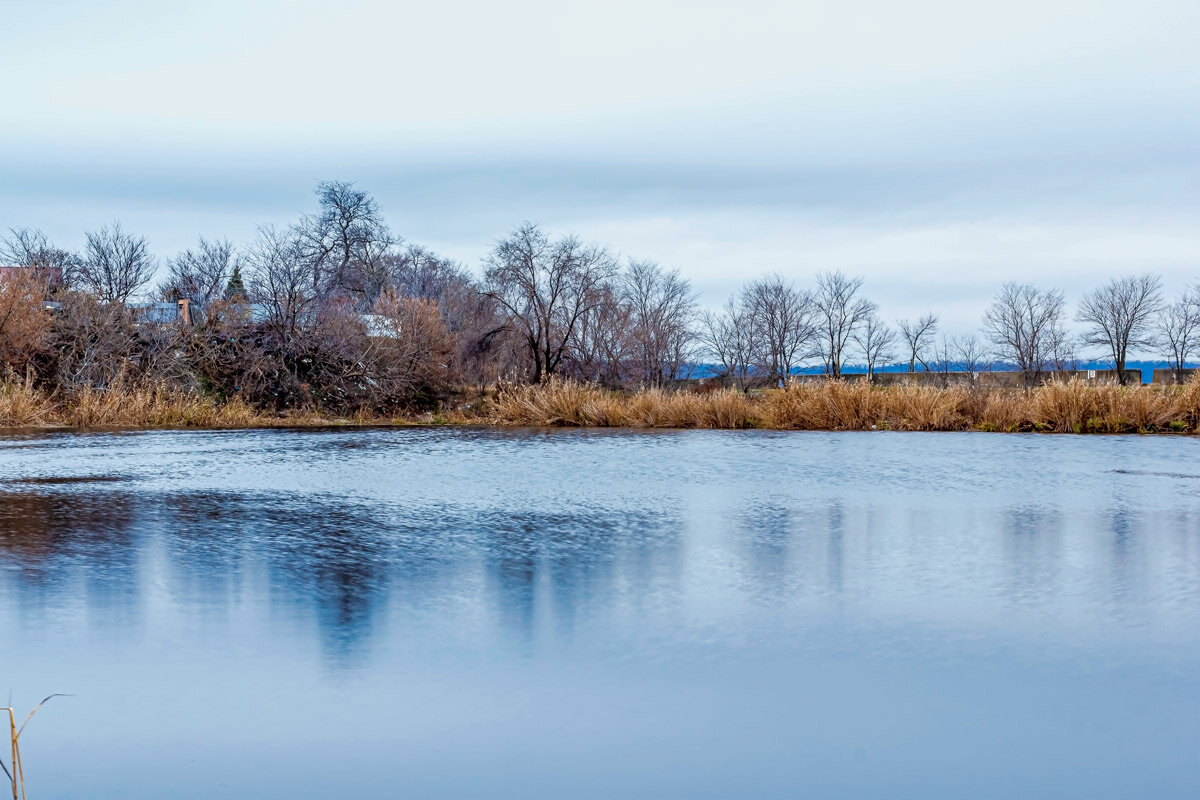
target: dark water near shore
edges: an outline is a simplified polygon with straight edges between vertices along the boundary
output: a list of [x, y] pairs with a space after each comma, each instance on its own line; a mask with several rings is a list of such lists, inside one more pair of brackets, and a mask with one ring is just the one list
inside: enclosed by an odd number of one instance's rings
[[674, 797], [1167, 798], [1200, 796], [1200, 440], [965, 434], [385, 430], [381, 431], [63, 434], [0, 438], [0, 687], [26, 708], [51, 691], [73, 692], [39, 711], [22, 741], [30, 793], [34, 798], [395, 797], [669, 798]]

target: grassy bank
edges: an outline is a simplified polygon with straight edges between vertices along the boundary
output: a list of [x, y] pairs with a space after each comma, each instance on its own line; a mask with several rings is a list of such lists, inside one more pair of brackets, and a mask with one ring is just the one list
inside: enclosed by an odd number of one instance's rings
[[542, 385], [505, 387], [481, 402], [443, 416], [392, 417], [366, 413], [345, 417], [309, 410], [278, 414], [254, 408], [238, 400], [223, 403], [162, 385], [85, 391], [60, 396], [43, 393], [23, 383], [0, 383], [0, 428], [57, 427], [96, 429], [183, 428], [310, 427], [338, 424], [395, 425], [437, 422], [505, 426], [558, 426], [741, 429], [953, 431], [965, 430], [1088, 433], [1195, 433], [1200, 422], [1200, 381], [1183, 387], [1135, 386], [1096, 386], [1076, 381], [1053, 384], [1028, 391], [900, 386], [876, 387], [838, 382], [801, 385], [751, 394], [728, 389], [705, 393], [645, 390], [634, 393], [609, 391], [595, 386], [557, 380]]
[[1088, 433], [1162, 432], [1195, 433], [1200, 409], [1200, 382], [1183, 387], [1138, 387], [1096, 386], [1076, 381], [1049, 385], [1029, 391], [900, 386], [878, 387], [834, 381], [748, 395], [731, 389], [699, 394], [650, 390], [631, 394], [610, 392], [591, 386], [565, 382], [503, 390], [490, 405], [487, 421], [499, 425], [553, 425], [685, 428], [759, 428], [804, 430], [1003, 431], [1031, 431]]
[[404, 420], [360, 414], [348, 419], [314, 410], [295, 411], [279, 414], [254, 408], [238, 399], [222, 403], [210, 398], [162, 385], [143, 387], [121, 387], [104, 391], [91, 389], [64, 395], [51, 395], [17, 383], [0, 384], [0, 428], [60, 427], [90, 429], [192, 428], [314, 427], [338, 424], [393, 424]]

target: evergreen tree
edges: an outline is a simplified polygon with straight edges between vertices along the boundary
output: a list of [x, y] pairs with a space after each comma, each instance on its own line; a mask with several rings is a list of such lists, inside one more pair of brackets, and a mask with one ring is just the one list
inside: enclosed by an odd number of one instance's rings
[[233, 271], [225, 291], [225, 299], [234, 302], [245, 302], [247, 297], [244, 282], [240, 270], [240, 265], [235, 264]]

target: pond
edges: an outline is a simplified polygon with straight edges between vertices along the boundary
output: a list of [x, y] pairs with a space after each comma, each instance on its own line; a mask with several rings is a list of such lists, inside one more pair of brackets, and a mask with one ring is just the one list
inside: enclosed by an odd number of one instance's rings
[[21, 741], [31, 798], [352, 798], [1195, 797], [1200, 739], [1200, 441], [1192, 438], [732, 431], [665, 432], [433, 429], [29, 434], [0, 437], [0, 685], [23, 710], [51, 692], [70, 692], [40, 709]]

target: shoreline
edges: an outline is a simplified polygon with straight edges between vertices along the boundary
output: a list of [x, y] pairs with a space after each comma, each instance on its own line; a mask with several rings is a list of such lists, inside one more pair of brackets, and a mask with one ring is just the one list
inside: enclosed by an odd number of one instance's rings
[[51, 396], [17, 384], [0, 385], [0, 433], [77, 431], [82, 432], [120, 432], [162, 430], [207, 430], [467, 427], [490, 428], [601, 428], [642, 430], [735, 429], [837, 431], [899, 431], [1021, 433], [1196, 435], [1200, 430], [1200, 381], [1173, 387], [1094, 385], [1075, 380], [1023, 390], [917, 386], [877, 386], [837, 381], [747, 392], [727, 388], [708, 392], [650, 389], [626, 393], [560, 379], [534, 386], [508, 386], [468, 403], [436, 412], [384, 414], [362, 411], [352, 414], [322, 412], [319, 408], [266, 413], [237, 400], [224, 402], [161, 386], [82, 392], [66, 398]]
[[143, 426], [79, 427], [60, 425], [10, 427], [0, 426], [0, 438], [61, 433], [85, 435], [164, 432], [179, 433], [200, 433], [256, 431], [325, 432], [340, 431], [446, 429], [493, 431], [561, 431], [674, 432], [702, 431], [727, 432], [872, 434], [879, 433], [918, 434], [925, 433], [1000, 435], [1116, 437], [1194, 438], [1200, 431], [1191, 430], [1056, 431], [1025, 428], [1006, 430], [975, 428], [918, 429], [872, 428], [796, 428], [753, 426], [733, 428], [614, 425], [544, 425], [480, 422], [451, 422], [429, 423], [349, 422], [337, 420], [322, 424], [294, 424], [227, 426]]

